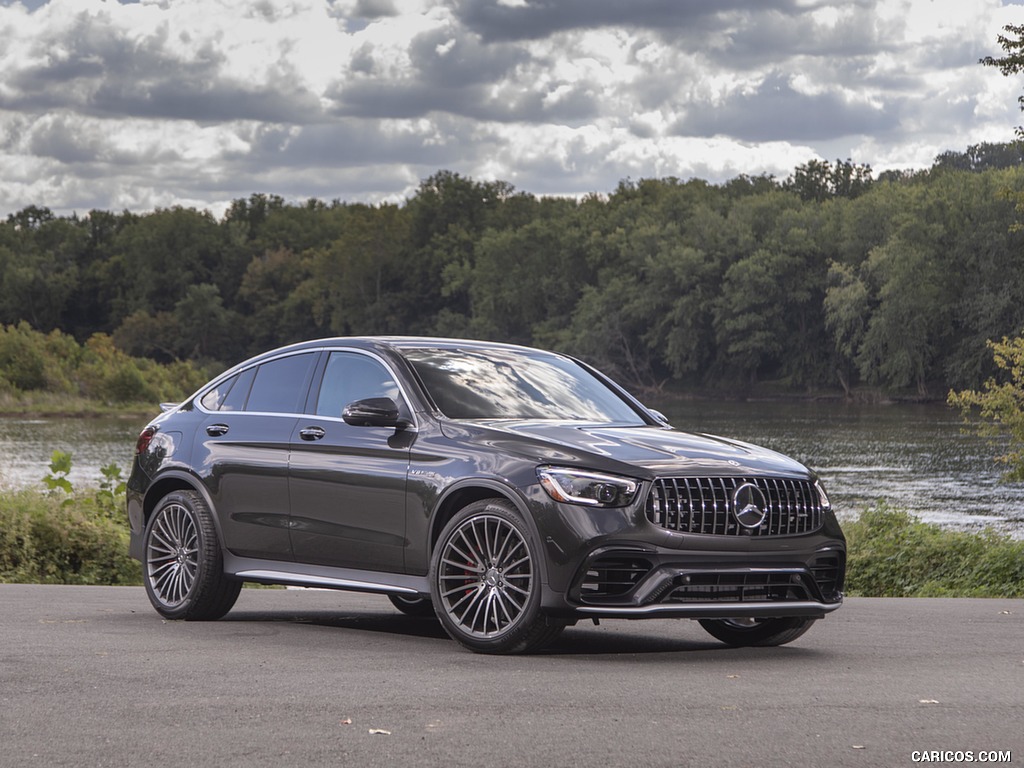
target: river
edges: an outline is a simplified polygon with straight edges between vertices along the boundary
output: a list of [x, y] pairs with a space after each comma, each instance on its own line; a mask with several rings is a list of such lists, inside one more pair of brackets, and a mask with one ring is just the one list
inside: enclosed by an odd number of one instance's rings
[[[985, 440], [963, 432], [958, 413], [942, 405], [856, 405], [837, 403], [804, 403], [675, 401], [654, 403], [678, 429], [717, 434], [761, 444], [797, 458], [818, 471], [841, 517], [849, 517], [881, 499], [929, 521], [956, 528], [975, 529], [989, 525], [1024, 539], [1024, 484], [1000, 483], [1001, 466], [992, 461], [998, 451]], [[100, 478], [99, 467], [115, 462], [127, 471], [135, 439], [145, 420], [105, 418], [72, 419], [0, 418], [0, 487], [12, 488], [40, 486], [54, 448], [73, 453], [72, 481], [78, 485], [96, 485]]]

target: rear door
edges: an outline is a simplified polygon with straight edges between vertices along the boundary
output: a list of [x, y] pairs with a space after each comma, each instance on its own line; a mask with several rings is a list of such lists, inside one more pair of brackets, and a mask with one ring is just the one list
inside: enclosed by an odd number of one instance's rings
[[289, 443], [305, 401], [318, 353], [308, 352], [284, 356], [248, 369], [203, 397], [200, 407], [208, 412], [196, 437], [196, 467], [210, 491], [227, 549], [240, 556], [291, 560], [291, 544], [288, 529], [289, 513], [288, 466]]

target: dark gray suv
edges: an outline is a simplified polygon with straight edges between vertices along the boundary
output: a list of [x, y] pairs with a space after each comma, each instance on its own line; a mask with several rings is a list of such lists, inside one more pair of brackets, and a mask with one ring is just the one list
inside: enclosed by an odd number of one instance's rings
[[780, 645], [801, 636], [815, 620], [841, 606], [845, 566], [845, 540], [818, 478], [802, 464], [772, 451], [739, 442], [677, 431], [600, 372], [572, 358], [530, 348], [475, 341], [421, 338], [338, 338], [306, 342], [265, 353], [236, 366], [152, 421], [141, 433], [127, 489], [132, 555], [141, 560], [147, 593], [158, 613], [170, 619], [215, 620], [232, 608], [243, 582], [324, 587], [386, 594], [401, 612], [436, 616], [450, 635], [473, 652], [508, 653], [537, 650], [578, 619], [690, 618], [730, 645]]

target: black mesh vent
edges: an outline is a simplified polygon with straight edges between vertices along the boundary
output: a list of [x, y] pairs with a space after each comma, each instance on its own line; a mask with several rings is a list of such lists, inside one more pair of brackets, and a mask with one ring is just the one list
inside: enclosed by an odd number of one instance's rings
[[707, 573], [688, 576], [663, 600], [667, 603], [704, 602], [731, 602], [804, 601], [811, 599], [804, 578], [797, 574], [783, 572], [769, 573]]
[[[676, 532], [724, 535], [782, 536], [807, 533], [819, 529], [823, 522], [823, 510], [818, 493], [810, 481], [783, 478], [713, 477], [683, 477], [656, 479], [646, 501], [646, 513], [649, 520], [656, 525]], [[755, 527], [748, 528], [739, 524], [736, 517], [734, 498], [738, 489], [746, 485], [753, 485], [759, 493], [752, 493], [759, 505], [763, 498], [764, 521]]]

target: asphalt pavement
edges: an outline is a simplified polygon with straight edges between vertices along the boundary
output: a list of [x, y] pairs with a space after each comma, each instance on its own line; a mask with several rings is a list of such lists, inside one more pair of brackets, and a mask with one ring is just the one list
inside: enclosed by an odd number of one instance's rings
[[954, 762], [956, 758], [1024, 765], [1024, 600], [852, 599], [790, 646], [771, 649], [729, 649], [689, 620], [609, 621], [570, 628], [544, 654], [516, 657], [475, 656], [448, 639], [434, 620], [402, 616], [384, 597], [325, 591], [245, 589], [231, 614], [216, 623], [165, 622], [152, 610], [142, 588], [0, 585], [0, 766], [409, 766], [638, 768], [645, 766], [900, 766]]

